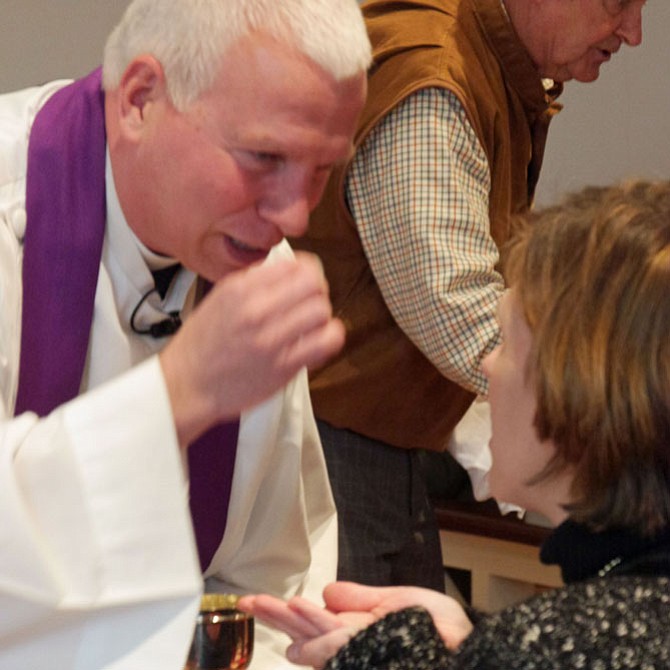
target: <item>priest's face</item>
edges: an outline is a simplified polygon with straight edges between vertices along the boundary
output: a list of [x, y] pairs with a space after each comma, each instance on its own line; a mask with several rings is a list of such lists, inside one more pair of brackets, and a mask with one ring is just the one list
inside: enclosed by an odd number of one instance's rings
[[241, 40], [227, 52], [214, 86], [181, 113], [165, 98], [144, 109], [144, 129], [134, 155], [138, 183], [126, 185], [126, 200], [133, 204], [125, 216], [138, 237], [152, 250], [175, 258], [210, 281], [218, 280], [230, 272], [260, 261], [286, 236], [300, 236], [306, 232], [308, 216], [320, 198], [333, 166], [351, 156], [353, 132], [365, 97], [365, 74], [337, 82], [311, 60], [260, 33]]

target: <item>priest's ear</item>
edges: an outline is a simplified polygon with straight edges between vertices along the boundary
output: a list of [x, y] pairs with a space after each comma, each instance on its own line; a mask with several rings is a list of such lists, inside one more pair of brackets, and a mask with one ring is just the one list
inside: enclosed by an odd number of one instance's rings
[[116, 92], [118, 121], [121, 133], [125, 135], [127, 139], [138, 139], [151, 117], [152, 113], [162, 105], [169, 103], [169, 99], [163, 67], [155, 57], [148, 55], [142, 55], [133, 59], [124, 72]]

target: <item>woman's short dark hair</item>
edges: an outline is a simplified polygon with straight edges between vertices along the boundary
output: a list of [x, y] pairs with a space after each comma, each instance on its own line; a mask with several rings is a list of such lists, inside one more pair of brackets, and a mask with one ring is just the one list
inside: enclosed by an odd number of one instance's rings
[[528, 363], [528, 380], [537, 390], [536, 429], [540, 438], [553, 440], [558, 453], [540, 477], [548, 476], [568, 465], [574, 475], [570, 516], [598, 530], [624, 526], [650, 535], [670, 523], [670, 182], [633, 181], [609, 188], [588, 188], [557, 206], [530, 215], [508, 249], [504, 269], [508, 281], [517, 290], [520, 304], [535, 339]]

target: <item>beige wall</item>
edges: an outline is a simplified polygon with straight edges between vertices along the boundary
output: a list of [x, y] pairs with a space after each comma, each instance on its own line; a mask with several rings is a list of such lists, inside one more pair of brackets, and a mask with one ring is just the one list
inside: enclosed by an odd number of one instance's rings
[[[603, 67], [601, 78], [593, 84], [569, 84], [563, 98], [565, 109], [553, 122], [537, 201], [542, 204], [552, 201], [565, 191], [590, 183], [602, 184], [627, 175], [670, 177], [670, 88], [668, 84], [670, 65], [670, 2], [666, 0], [648, 0], [644, 19], [645, 41], [640, 48], [632, 50], [625, 48]], [[0, 23], [0, 93], [54, 78], [80, 76], [99, 64], [105, 36], [123, 11], [127, 0], [2, 0], [2, 19]]]
[[649, 0], [643, 12], [643, 45], [633, 49], [623, 46], [610, 62], [603, 66], [598, 81], [589, 84], [569, 83], [562, 98], [565, 107], [552, 124], [538, 195], [539, 204], [553, 201], [566, 191], [590, 184], [603, 185], [630, 175], [670, 179], [670, 46], [670, 2], [666, 0]]
[[128, 0], [2, 0], [0, 24], [0, 93], [53, 79], [82, 76], [100, 63], [106, 35], [119, 18]]

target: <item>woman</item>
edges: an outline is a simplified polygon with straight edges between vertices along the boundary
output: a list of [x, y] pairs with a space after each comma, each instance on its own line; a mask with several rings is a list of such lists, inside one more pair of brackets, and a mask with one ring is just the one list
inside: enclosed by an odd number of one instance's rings
[[376, 588], [347, 583], [332, 584], [324, 593], [327, 610], [297, 598], [286, 604], [268, 596], [245, 597], [240, 606], [287, 632], [294, 641], [287, 653], [293, 662], [332, 669], [369, 668], [670, 668], [670, 341], [670, 182], [636, 182], [610, 188], [589, 188], [558, 207], [536, 214], [517, 236], [505, 262], [509, 286], [498, 308], [504, 343], [484, 360], [483, 369], [488, 378], [493, 430], [490, 481], [493, 496], [544, 514], [557, 526], [540, 551], [543, 562], [559, 565], [566, 585], [490, 616], [467, 611], [446, 595], [409, 587]]

